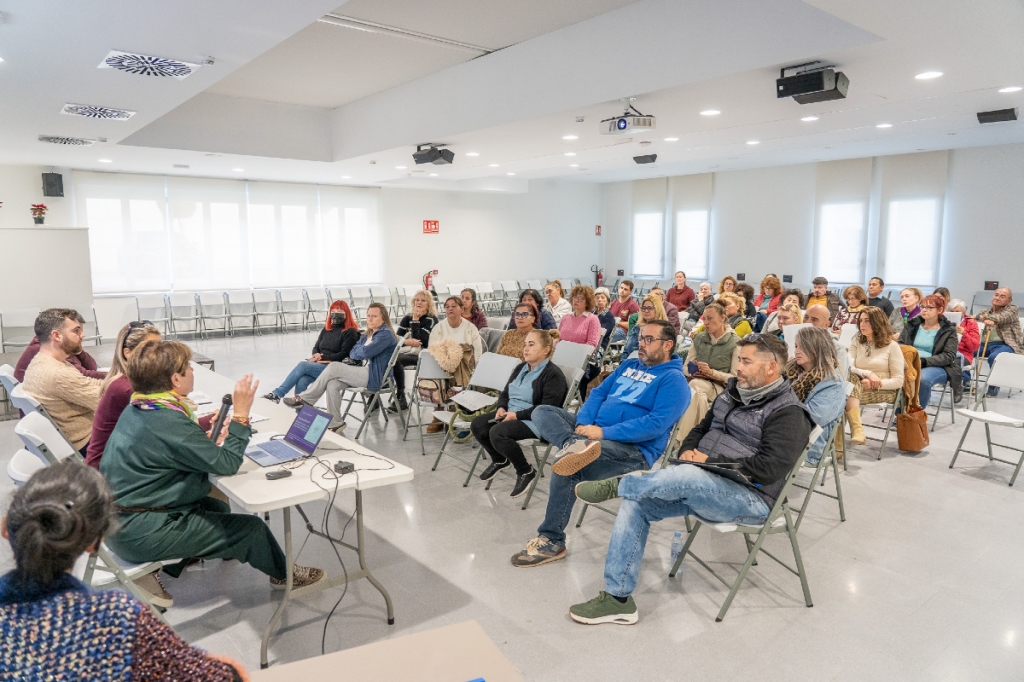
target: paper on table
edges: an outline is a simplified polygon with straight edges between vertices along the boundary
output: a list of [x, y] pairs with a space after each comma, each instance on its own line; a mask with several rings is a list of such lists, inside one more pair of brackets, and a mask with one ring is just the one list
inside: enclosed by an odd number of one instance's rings
[[479, 392], [471, 390], [465, 390], [453, 396], [452, 401], [470, 412], [475, 412], [486, 407], [493, 405], [496, 400], [495, 397]]
[[270, 418], [256, 413], [250, 413], [250, 423], [255, 423], [267, 420]]
[[189, 394], [189, 398], [198, 405], [212, 404], [212, 400], [206, 393], [199, 391], [194, 391]]

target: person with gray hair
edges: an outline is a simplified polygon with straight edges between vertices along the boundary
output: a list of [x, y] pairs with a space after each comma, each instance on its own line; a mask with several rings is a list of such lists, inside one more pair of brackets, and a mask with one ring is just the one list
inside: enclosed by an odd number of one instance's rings
[[[638, 622], [638, 609], [631, 596], [638, 583], [642, 556], [651, 524], [667, 518], [694, 515], [724, 523], [763, 524], [807, 442], [813, 427], [812, 417], [782, 372], [788, 360], [786, 343], [768, 335], [750, 334], [739, 341], [740, 358], [736, 373], [699, 425], [683, 440], [676, 464], [645, 476], [618, 476], [604, 480], [580, 482], [575, 488], [576, 496], [592, 505], [621, 496], [622, 500], [611, 535], [604, 571], [605, 588], [595, 599], [569, 607], [570, 617], [583, 624], [610, 623], [628, 625]], [[749, 487], [691, 463], [730, 465], [750, 481]]]
[[[981, 333], [981, 355], [987, 358], [990, 368], [999, 354], [1010, 352], [1017, 354], [1024, 354], [1024, 339], [1021, 328], [1019, 308], [1012, 303], [1013, 294], [1011, 289], [1005, 287], [994, 290], [991, 307], [980, 312], [975, 318], [980, 325], [984, 325], [985, 329]], [[998, 386], [988, 386], [988, 397], [998, 396], [1000, 390]]]

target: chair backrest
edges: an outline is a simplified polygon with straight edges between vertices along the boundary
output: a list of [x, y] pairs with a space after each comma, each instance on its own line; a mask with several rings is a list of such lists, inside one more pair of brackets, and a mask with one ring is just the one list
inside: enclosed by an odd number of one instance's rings
[[331, 286], [326, 289], [330, 296], [332, 302], [335, 300], [343, 300], [349, 303], [350, 299], [350, 295], [349, 288], [344, 286]]
[[500, 391], [505, 387], [513, 370], [522, 362], [520, 359], [487, 352], [481, 355], [476, 367], [469, 382], [470, 386]]
[[494, 293], [493, 285], [489, 282], [479, 282], [477, 292], [482, 298], [486, 298], [489, 299]]
[[490, 326], [480, 329], [479, 331], [485, 352], [496, 352], [505, 333], [505, 330], [497, 328]]
[[0, 365], [0, 383], [9, 394], [21, 382], [18, 382], [14, 375], [15, 369], [10, 364]]
[[328, 292], [322, 288], [316, 287], [302, 290], [307, 305], [309, 310], [320, 312], [325, 311], [329, 309]]
[[424, 349], [419, 352], [416, 374], [417, 379], [427, 379], [434, 380], [451, 379], [452, 375], [446, 372], [439, 364], [430, 353], [429, 350]]
[[488, 316], [487, 318], [488, 328], [503, 331], [507, 330], [509, 327], [509, 321], [507, 317], [492, 317]]
[[1002, 353], [997, 355], [988, 378], [988, 386], [998, 386], [1013, 389], [1024, 390], [1024, 356], [1010, 353]]
[[166, 320], [168, 316], [167, 299], [165, 294], [138, 294], [136, 299], [138, 310], [138, 319], [148, 319], [155, 322]]
[[858, 325], [850, 323], [842, 325], [838, 341], [842, 345], [848, 348], [859, 330]]
[[38, 411], [43, 409], [39, 401], [25, 391], [23, 386], [19, 383], [11, 388], [8, 392], [12, 403], [16, 408], [27, 414], [30, 412]]
[[260, 310], [267, 310], [266, 306], [270, 306], [270, 309], [276, 309], [278, 302], [277, 294], [276, 290], [270, 289], [264, 289], [260, 290], [253, 290], [252, 294], [253, 302], [259, 306], [265, 306]]
[[535, 289], [542, 292], [543, 288], [543, 285], [540, 279], [528, 279], [527, 282], [527, 288]]
[[411, 304], [412, 299], [416, 293], [423, 289], [422, 285], [418, 284], [411, 285], [405, 285], [401, 288], [402, 292], [406, 298], [408, 303]]
[[[279, 290], [280, 299], [282, 303], [304, 303], [304, 290], [301, 288], [294, 287], [292, 288], [284, 288]], [[289, 306], [290, 308], [294, 308], [294, 306]]]
[[251, 291], [247, 290], [230, 290], [225, 293], [228, 303], [232, 306], [239, 306], [251, 310], [253, 306], [253, 296]]
[[576, 394], [580, 383], [584, 375], [583, 370], [577, 367], [556, 364], [565, 377], [568, 387], [568, 391], [563, 406], [564, 409], [568, 409]]
[[224, 292], [214, 292], [199, 292], [197, 295], [199, 303], [202, 308], [215, 308], [219, 307], [223, 309], [225, 302], [225, 296]]
[[374, 302], [380, 302], [387, 306], [388, 306], [393, 304], [391, 291], [387, 286], [381, 285], [372, 285], [370, 288], [370, 293]]
[[799, 324], [786, 325], [783, 329], [783, 335], [788, 347], [788, 358], [793, 359], [795, 352], [795, 348], [796, 338], [800, 330], [812, 326], [808, 323], [801, 323]]
[[196, 294], [189, 292], [176, 292], [168, 294], [169, 305], [173, 308], [194, 308], [196, 304]]
[[53, 423], [41, 414], [33, 411], [26, 414], [15, 427], [15, 432], [25, 445], [27, 449], [38, 457], [49, 466], [57, 463], [76, 454], [74, 449], [57, 430]]
[[4, 332], [11, 330], [24, 330], [27, 334], [29, 339], [34, 336], [34, 323], [40, 312], [39, 308], [9, 308], [0, 311], [0, 325]]
[[585, 368], [594, 352], [595, 348], [591, 346], [567, 341], [559, 341], [552, 356], [552, 361], [557, 364]]
[[369, 287], [361, 286], [349, 287], [351, 305], [364, 306], [372, 302], [372, 295]]
[[769, 527], [775, 520], [780, 515], [785, 511], [786, 496], [795, 481], [806, 458], [807, 453], [811, 446], [822, 435], [823, 431], [822, 426], [815, 426], [812, 430], [809, 436], [806, 444], [799, 456], [797, 457], [791, 470], [787, 475], [785, 483], [778, 496], [764, 524]]
[[500, 284], [502, 290], [507, 298], [512, 299], [516, 298], [518, 296], [519, 288], [517, 281], [501, 281]]

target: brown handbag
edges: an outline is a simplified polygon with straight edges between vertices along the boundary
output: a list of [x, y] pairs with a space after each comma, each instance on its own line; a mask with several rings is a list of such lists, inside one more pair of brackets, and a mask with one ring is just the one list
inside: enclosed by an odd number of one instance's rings
[[899, 450], [909, 452], [920, 452], [930, 444], [927, 424], [928, 416], [923, 408], [916, 406], [909, 406], [905, 411], [897, 416], [896, 426], [898, 446]]

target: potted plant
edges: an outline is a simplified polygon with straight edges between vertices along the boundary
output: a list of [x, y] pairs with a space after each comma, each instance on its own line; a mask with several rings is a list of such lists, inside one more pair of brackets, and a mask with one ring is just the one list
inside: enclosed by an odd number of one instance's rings
[[47, 206], [43, 204], [32, 204], [30, 208], [35, 224], [44, 224], [45, 215], [48, 210]]

